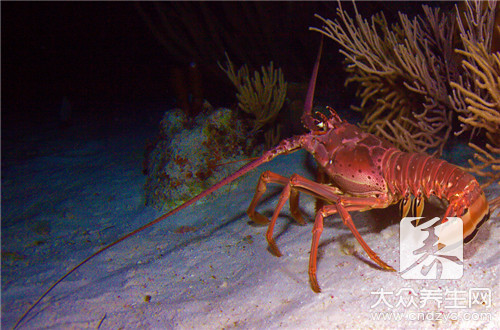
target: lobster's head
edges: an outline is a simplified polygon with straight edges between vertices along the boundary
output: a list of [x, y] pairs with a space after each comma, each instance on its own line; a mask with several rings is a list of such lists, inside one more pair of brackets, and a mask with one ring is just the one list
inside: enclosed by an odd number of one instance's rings
[[329, 118], [322, 113], [318, 112], [316, 113], [318, 118], [313, 118], [314, 126], [308, 127], [311, 131], [312, 134], [317, 135], [322, 135], [330, 131], [339, 127], [343, 122], [342, 120], [333, 108], [326, 106], [330, 113]]
[[345, 193], [361, 196], [374, 196], [387, 193], [387, 189], [381, 166], [382, 157], [392, 146], [387, 142], [363, 131], [359, 127], [342, 121], [334, 111], [330, 109], [331, 116], [320, 121], [317, 129], [306, 135], [302, 136], [301, 144], [304, 149], [311, 153], [319, 165], [329, 177], [331, 182]]

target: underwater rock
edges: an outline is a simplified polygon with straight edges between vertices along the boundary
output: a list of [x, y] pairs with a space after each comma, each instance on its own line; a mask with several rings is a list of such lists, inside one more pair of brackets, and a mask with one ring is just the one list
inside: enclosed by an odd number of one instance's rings
[[[206, 189], [244, 165], [244, 162], [226, 163], [244, 159], [259, 154], [262, 149], [255, 146], [255, 139], [248, 134], [250, 127], [230, 109], [221, 108], [207, 115], [202, 113], [195, 117], [189, 128], [184, 128], [185, 116], [181, 110], [176, 109], [166, 112], [160, 124], [160, 136], [147, 161], [147, 171], [148, 175], [145, 185], [145, 205], [160, 209], [169, 209], [181, 204]], [[227, 193], [229, 186], [215, 193], [208, 201], [221, 194]]]
[[184, 127], [184, 123], [187, 122], [187, 117], [185, 112], [178, 108], [174, 109], [166, 112], [160, 122], [160, 136], [165, 137], [169, 137], [181, 131]]

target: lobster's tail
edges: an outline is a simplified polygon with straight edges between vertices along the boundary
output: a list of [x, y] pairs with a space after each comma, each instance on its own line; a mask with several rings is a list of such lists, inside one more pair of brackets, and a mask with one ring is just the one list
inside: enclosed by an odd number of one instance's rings
[[489, 219], [490, 213], [489, 206], [484, 192], [481, 192], [477, 199], [471, 202], [470, 206], [467, 209], [462, 218], [464, 229], [464, 243], [467, 243], [473, 239], [476, 235], [479, 229], [485, 221]]

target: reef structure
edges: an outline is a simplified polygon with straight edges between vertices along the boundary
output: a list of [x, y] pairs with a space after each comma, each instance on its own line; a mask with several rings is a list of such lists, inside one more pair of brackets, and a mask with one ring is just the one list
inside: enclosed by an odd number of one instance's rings
[[[145, 192], [145, 204], [161, 210], [170, 209], [181, 204], [193, 196], [198, 194], [241, 167], [241, 163], [235, 162], [249, 157], [262, 151], [254, 145], [254, 139], [248, 137], [249, 126], [244, 120], [240, 119], [234, 111], [224, 108], [220, 108], [208, 114], [202, 112], [194, 119], [194, 123], [188, 128], [183, 127], [187, 119], [185, 112], [179, 109], [174, 109], [166, 112], [160, 124], [160, 132], [155, 146], [148, 156], [146, 172], [147, 176], [144, 188]], [[209, 198], [211, 200], [221, 194], [225, 194], [232, 187], [228, 186]]]

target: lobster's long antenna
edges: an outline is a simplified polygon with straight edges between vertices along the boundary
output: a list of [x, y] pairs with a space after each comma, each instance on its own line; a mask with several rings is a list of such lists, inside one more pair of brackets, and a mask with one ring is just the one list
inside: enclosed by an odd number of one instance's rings
[[314, 65], [308, 89], [304, 106], [304, 111], [301, 120], [306, 129], [311, 131], [315, 131], [318, 129], [312, 116], [312, 112], [314, 95], [320, 61], [322, 55], [323, 41], [323, 36], [322, 34], [320, 44], [316, 61]]
[[268, 162], [277, 156], [290, 153], [300, 149], [300, 135], [283, 141], [273, 149], [267, 151], [259, 158], [247, 164], [234, 173], [223, 179], [208, 189], [189, 200], [183, 204], [163, 215], [133, 231], [102, 248], [85, 259], [71, 269], [64, 275], [55, 282], [28, 308], [19, 319], [14, 326], [14, 329], [18, 327], [28, 314], [38, 305], [41, 300], [47, 296], [57, 285], [87, 262], [98, 255], [114, 246], [132, 236], [158, 223], [186, 208], [215, 191], [228, 184], [250, 171], [264, 163]]

